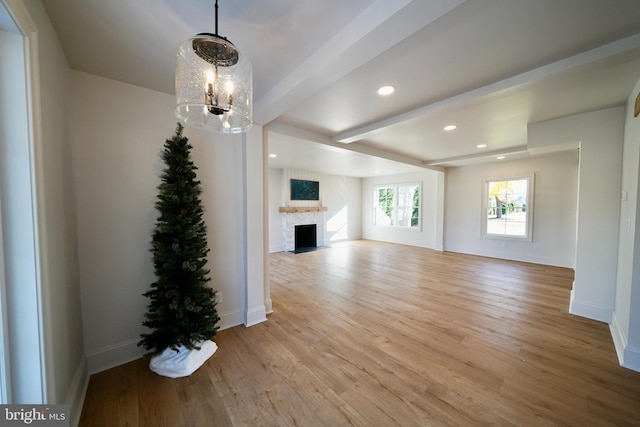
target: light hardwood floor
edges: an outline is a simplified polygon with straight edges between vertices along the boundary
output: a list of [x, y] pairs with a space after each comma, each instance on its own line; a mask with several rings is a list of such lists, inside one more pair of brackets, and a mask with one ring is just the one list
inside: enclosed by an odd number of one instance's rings
[[567, 269], [492, 259], [369, 241], [339, 243], [326, 250], [301, 254], [277, 253], [269, 255], [273, 310], [267, 322], [249, 328], [237, 327], [219, 332], [216, 338], [220, 350], [202, 367], [188, 378], [168, 379], [149, 372], [146, 360], [140, 360], [91, 376], [80, 426], [442, 426], [510, 425], [521, 426], [587, 426], [640, 425], [640, 373], [619, 367], [607, 325], [567, 313], [573, 272]]

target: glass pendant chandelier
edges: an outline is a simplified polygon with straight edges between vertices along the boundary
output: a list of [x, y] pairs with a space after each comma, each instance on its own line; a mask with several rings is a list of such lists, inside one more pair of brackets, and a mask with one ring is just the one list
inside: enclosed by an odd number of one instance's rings
[[176, 75], [175, 79], [176, 105], [175, 115], [184, 124], [208, 130], [213, 130], [224, 133], [244, 133], [252, 126], [252, 110], [253, 94], [252, 67], [250, 61], [227, 39], [218, 35], [218, 1], [215, 0], [215, 34], [201, 33], [190, 39], [186, 40], [179, 45], [176, 60]]

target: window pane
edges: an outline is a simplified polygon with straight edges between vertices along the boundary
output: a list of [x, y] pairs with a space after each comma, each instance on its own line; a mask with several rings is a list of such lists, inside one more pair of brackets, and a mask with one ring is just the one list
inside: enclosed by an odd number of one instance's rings
[[405, 185], [378, 187], [375, 188], [374, 199], [374, 225], [405, 227], [410, 228], [418, 228], [420, 223], [420, 198], [419, 185], [411, 184], [413, 185]]
[[398, 208], [397, 218], [398, 222], [397, 225], [403, 227], [409, 227], [410, 225], [411, 213], [411, 209], [403, 208]]
[[415, 186], [413, 189], [412, 205], [411, 222], [410, 227], [418, 227], [419, 225], [420, 211], [419, 213], [420, 201], [420, 195], [419, 186]]
[[394, 188], [379, 188], [377, 192], [378, 194], [378, 198], [376, 207], [375, 212], [375, 225], [392, 225], [393, 212], [394, 196]]
[[486, 189], [487, 193], [486, 206], [486, 234], [491, 235], [499, 235], [517, 237], [527, 237], [528, 229], [527, 201], [529, 188], [529, 179], [523, 178], [524, 179], [506, 180], [498, 180], [486, 181]]

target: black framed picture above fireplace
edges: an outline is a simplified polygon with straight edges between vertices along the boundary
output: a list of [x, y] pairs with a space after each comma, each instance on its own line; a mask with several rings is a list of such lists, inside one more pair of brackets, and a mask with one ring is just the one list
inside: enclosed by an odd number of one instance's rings
[[317, 181], [302, 180], [296, 179], [290, 179], [291, 200], [312, 200], [316, 201], [319, 200], [319, 182]]

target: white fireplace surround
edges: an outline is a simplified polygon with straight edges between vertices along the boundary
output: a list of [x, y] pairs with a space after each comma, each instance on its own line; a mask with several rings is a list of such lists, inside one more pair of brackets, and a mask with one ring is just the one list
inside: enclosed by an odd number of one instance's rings
[[295, 251], [295, 226], [299, 225], [316, 224], [317, 242], [318, 246], [324, 246], [324, 216], [323, 212], [287, 212], [282, 214], [282, 227], [284, 247], [285, 251]]

